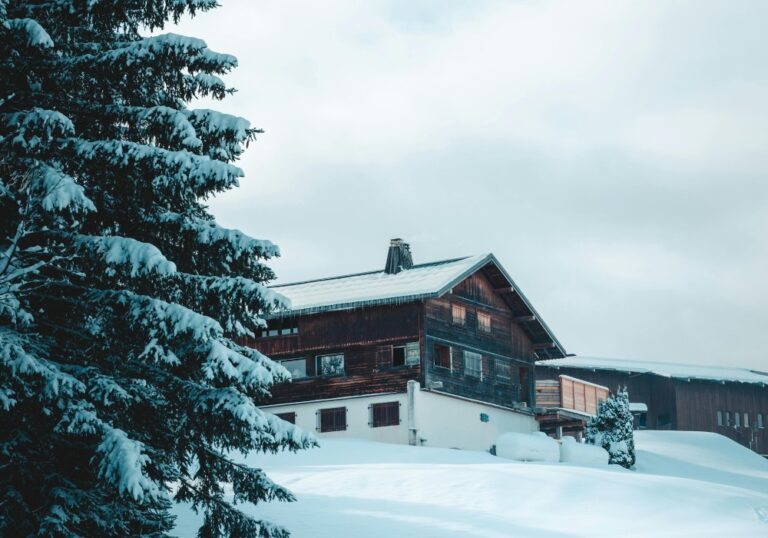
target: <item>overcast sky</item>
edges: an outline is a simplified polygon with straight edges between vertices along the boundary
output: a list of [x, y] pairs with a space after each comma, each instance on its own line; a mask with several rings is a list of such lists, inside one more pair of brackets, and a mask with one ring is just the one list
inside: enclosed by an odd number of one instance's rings
[[401, 236], [411, 243], [416, 263], [493, 251], [569, 351], [584, 355], [768, 368], [768, 32], [768, 1], [673, 1], [645, 2], [527, 1], [290, 1], [223, 0], [223, 7], [168, 30], [205, 39], [212, 49], [237, 55], [241, 66], [226, 79], [239, 93], [214, 107], [243, 116], [266, 132], [239, 163], [247, 173], [241, 188], [211, 201], [219, 223], [280, 244], [284, 256], [273, 265], [281, 282], [383, 268], [389, 238]]

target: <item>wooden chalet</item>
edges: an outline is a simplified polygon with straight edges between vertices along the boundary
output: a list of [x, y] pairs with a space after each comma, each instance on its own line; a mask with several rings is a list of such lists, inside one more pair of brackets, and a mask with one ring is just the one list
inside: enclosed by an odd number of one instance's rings
[[559, 378], [573, 376], [614, 390], [627, 386], [633, 412], [636, 416], [636, 427], [643, 429], [706, 431], [724, 435], [761, 454], [768, 455], [768, 373], [741, 368], [699, 366], [671, 363], [636, 361], [573, 356], [537, 363], [537, 382], [557, 384]]
[[566, 357], [565, 350], [514, 281], [492, 254], [413, 265], [409, 245], [398, 239], [391, 241], [384, 270], [275, 286], [274, 290], [290, 300], [291, 308], [272, 313], [267, 326], [256, 339], [246, 342], [284, 365], [292, 373], [293, 382], [274, 387], [271, 398], [264, 406], [307, 429], [326, 435], [335, 432], [385, 441], [481, 449], [488, 449], [499, 432], [538, 430], [534, 417], [535, 397], [535, 360]]

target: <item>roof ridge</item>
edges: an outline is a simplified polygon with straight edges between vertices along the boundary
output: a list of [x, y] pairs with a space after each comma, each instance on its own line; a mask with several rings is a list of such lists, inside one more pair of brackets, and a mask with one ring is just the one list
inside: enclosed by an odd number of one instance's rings
[[[276, 284], [268, 287], [272, 289], [276, 289], [299, 285], [355, 277], [380, 273], [384, 273], [384, 269], [380, 270], [374, 270], [342, 275], [312, 279], [301, 281], [291, 282], [283, 284]], [[414, 269], [440, 265], [468, 259], [474, 256], [465, 256], [461, 257], [423, 263], [414, 265], [405, 271], [410, 271]]]

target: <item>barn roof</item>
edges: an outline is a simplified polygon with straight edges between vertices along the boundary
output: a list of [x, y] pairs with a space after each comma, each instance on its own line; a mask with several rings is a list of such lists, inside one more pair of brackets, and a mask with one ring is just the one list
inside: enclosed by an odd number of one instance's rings
[[492, 253], [474, 256], [419, 264], [394, 274], [389, 274], [384, 271], [374, 271], [273, 286], [273, 290], [286, 297], [292, 305], [289, 309], [274, 312], [270, 317], [298, 316], [327, 311], [346, 310], [384, 304], [396, 304], [442, 296], [463, 280], [478, 271], [483, 271], [500, 294], [505, 297], [514, 314], [525, 318], [521, 323], [535, 345], [540, 358], [565, 357], [565, 350]]
[[670, 378], [690, 380], [703, 380], [721, 382], [732, 382], [768, 385], [768, 373], [749, 369], [732, 367], [700, 366], [687, 364], [628, 360], [575, 356], [539, 361], [538, 366], [558, 368], [571, 368], [595, 371], [599, 370], [616, 371], [637, 374], [650, 374]]

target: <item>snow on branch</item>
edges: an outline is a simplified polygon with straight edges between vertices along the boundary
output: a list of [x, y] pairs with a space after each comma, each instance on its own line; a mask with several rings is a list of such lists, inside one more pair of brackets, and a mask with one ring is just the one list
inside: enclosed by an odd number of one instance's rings
[[244, 175], [243, 170], [236, 166], [204, 156], [196, 155], [186, 150], [172, 151], [133, 142], [112, 140], [108, 141], [88, 141], [87, 140], [72, 140], [75, 155], [87, 161], [95, 161], [122, 168], [130, 168], [141, 165], [152, 171], [155, 178], [155, 185], [159, 187], [173, 185], [180, 189], [191, 188], [196, 195], [203, 195], [212, 190], [222, 190], [238, 185], [238, 178]]
[[222, 342], [215, 340], [211, 342], [210, 350], [202, 366], [204, 376], [210, 381], [217, 380], [224, 383], [234, 383], [249, 388], [265, 388], [272, 385], [275, 381], [271, 372], [258, 362], [225, 346]]
[[73, 376], [63, 372], [55, 364], [48, 360], [28, 353], [20, 344], [11, 341], [4, 334], [0, 334], [0, 366], [8, 372], [11, 377], [36, 377], [43, 381], [42, 394], [48, 398], [54, 398], [61, 395], [71, 396], [84, 392], [86, 388], [84, 384]]
[[98, 478], [115, 485], [120, 493], [131, 496], [135, 501], [152, 500], [165, 497], [164, 493], [157, 484], [144, 474], [143, 468], [151, 460], [145, 453], [144, 443], [129, 438], [122, 429], [107, 427], [102, 441], [96, 450], [101, 456], [98, 473]]
[[50, 36], [36, 20], [32, 19], [26, 18], [24, 19], [13, 19], [7, 20], [2, 23], [5, 27], [12, 31], [23, 32], [26, 36], [26, 45], [30, 47], [52, 48], [54, 44]]
[[77, 65], [105, 65], [113, 68], [130, 67], [136, 64], [143, 65], [151, 65], [171, 58], [184, 63], [189, 72], [225, 73], [237, 66], [237, 60], [233, 55], [216, 53], [210, 50], [202, 39], [167, 33], [134, 41], [120, 43], [113, 49], [93, 54], [85, 54], [73, 59], [72, 64]]
[[67, 209], [84, 212], [96, 210], [95, 204], [84, 194], [84, 189], [70, 176], [50, 166], [41, 164], [32, 171], [32, 178], [37, 184], [35, 189], [41, 191], [40, 205], [47, 211], [52, 212]]
[[142, 242], [131, 238], [116, 236], [88, 236], [82, 235], [77, 237], [76, 244], [80, 249], [96, 253], [102, 257], [103, 261], [109, 265], [122, 266], [127, 266], [132, 277], [143, 274], [152, 273], [162, 275], [170, 275], [176, 272], [176, 266], [163, 255], [158, 248], [151, 244]]
[[180, 305], [126, 291], [119, 292], [101, 292], [102, 296], [107, 295], [116, 299], [118, 303], [127, 307], [129, 320], [137, 326], [147, 328], [153, 337], [159, 336], [172, 337], [184, 334], [190, 334], [197, 340], [201, 342], [207, 342], [222, 335], [224, 330], [217, 321]]
[[59, 137], [70, 136], [75, 132], [73, 123], [69, 118], [60, 112], [38, 108], [34, 108], [30, 110], [5, 115], [6, 128], [12, 133], [16, 132], [12, 139], [13, 146], [29, 151], [37, 148], [43, 143]]

